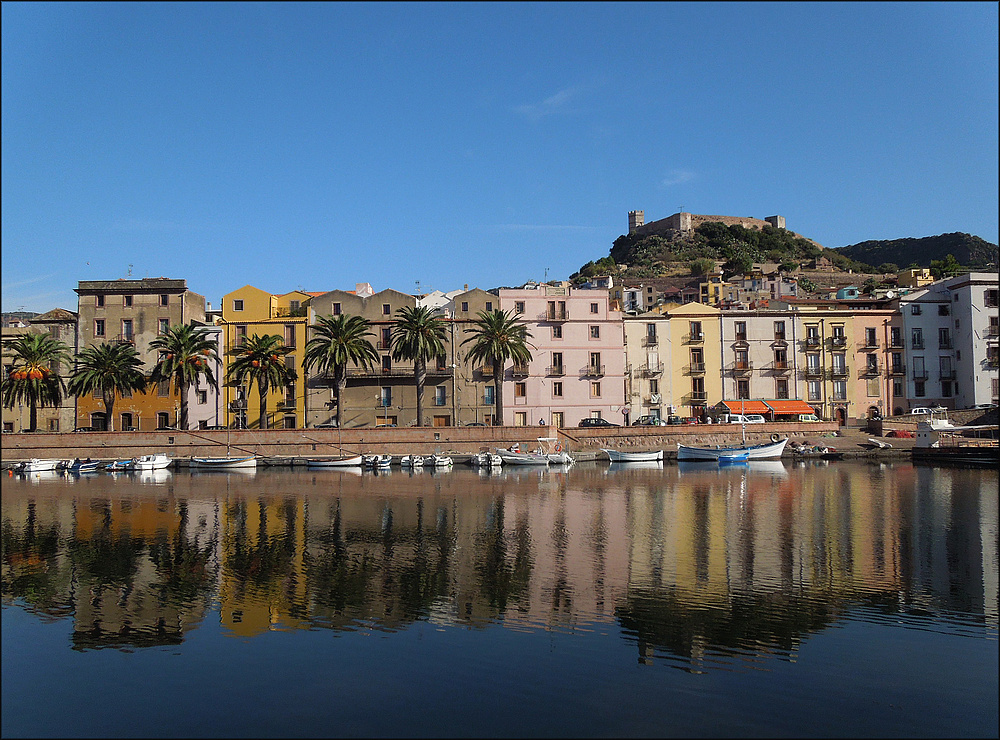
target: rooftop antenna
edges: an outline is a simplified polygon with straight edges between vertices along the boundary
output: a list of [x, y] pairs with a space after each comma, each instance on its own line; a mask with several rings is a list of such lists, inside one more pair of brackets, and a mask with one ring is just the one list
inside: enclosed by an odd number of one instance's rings
[[684, 212], [684, 207], [685, 206], [681, 205], [677, 208], [679, 208], [679, 212]]
[[421, 289], [420, 282], [418, 279], [415, 283], [416, 289], [416, 293], [419, 295], [421, 293]]
[[546, 282], [547, 284], [547, 276], [549, 268], [547, 266], [544, 271], [544, 277], [543, 282]]
[[131, 278], [132, 276], [132, 271], [133, 265], [130, 263], [129, 262], [128, 269], [128, 277]]

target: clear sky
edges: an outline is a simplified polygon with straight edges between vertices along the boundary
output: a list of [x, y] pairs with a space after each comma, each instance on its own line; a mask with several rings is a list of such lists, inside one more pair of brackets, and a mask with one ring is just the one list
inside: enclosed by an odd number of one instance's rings
[[757, 217], [784, 215], [789, 228], [831, 248], [866, 240], [967, 232], [998, 242], [998, 3], [603, 3], [172, 4], [3, 2], [2, 23], [2, 310], [76, 309], [76, 281], [165, 276], [185, 280], [216, 307], [224, 294], [249, 283], [272, 293], [353, 289], [358, 281], [406, 292], [509, 285], [567, 277], [588, 261], [606, 256], [614, 239], [627, 231], [627, 211], [644, 209], [647, 222], [678, 212]]

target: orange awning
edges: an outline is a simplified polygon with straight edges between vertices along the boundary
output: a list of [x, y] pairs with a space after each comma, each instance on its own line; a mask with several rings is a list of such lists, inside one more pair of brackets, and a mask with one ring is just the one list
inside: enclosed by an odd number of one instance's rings
[[789, 400], [783, 399], [781, 400], [768, 400], [764, 402], [775, 414], [785, 415], [786, 414], [815, 414], [814, 408], [807, 403], [801, 400]]
[[730, 413], [739, 414], [767, 414], [770, 410], [763, 401], [746, 399], [744, 400], [724, 400], [723, 404], [728, 408]]

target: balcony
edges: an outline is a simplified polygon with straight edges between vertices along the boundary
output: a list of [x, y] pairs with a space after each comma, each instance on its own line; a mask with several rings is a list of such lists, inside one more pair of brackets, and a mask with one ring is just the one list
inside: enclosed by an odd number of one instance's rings
[[391, 350], [391, 341], [387, 340], [380, 340], [376, 342], [376, 349], [381, 350]]
[[605, 365], [589, 365], [581, 369], [581, 375], [585, 377], [601, 377], [605, 375]]
[[664, 369], [663, 363], [654, 363], [641, 366], [640, 369], [640, 374], [645, 377], [657, 376], [662, 374]]
[[926, 380], [930, 377], [926, 370], [915, 370], [912, 375], [912, 380]]
[[943, 341], [939, 340], [939, 350], [949, 350], [954, 348], [950, 339]]
[[747, 333], [736, 333], [734, 341], [735, 344], [746, 345], [748, 344]]
[[925, 347], [924, 343], [922, 339], [918, 340], [913, 340], [912, 345], [911, 343], [911, 348], [915, 350], [923, 350]]
[[778, 345], [787, 345], [786, 335], [782, 334], [775, 334], [774, 338], [772, 343]]
[[890, 367], [889, 374], [892, 376], [900, 376], [905, 375], [905, 365], [901, 364], [897, 365], [893, 365]]
[[565, 321], [569, 320], [569, 314], [568, 310], [564, 308], [565, 309], [550, 309], [538, 315], [539, 320], [546, 321]]
[[647, 335], [643, 337], [642, 346], [650, 347], [658, 345], [658, 337], [654, 335]]
[[866, 377], [873, 377], [881, 375], [880, 367], [876, 364], [877, 365], [867, 365], [862, 368], [859, 372], [859, 377], [865, 378]]
[[893, 348], [900, 349], [904, 347], [903, 346], [902, 339], [898, 337], [894, 337], [890, 339], [889, 347]]
[[454, 368], [447, 366], [435, 366], [426, 367], [426, 375], [441, 376], [451, 376], [454, 372]]
[[824, 374], [823, 368], [818, 366], [807, 366], [804, 371], [805, 377], [810, 378], [822, 378]]
[[512, 376], [516, 378], [522, 377], [526, 377], [529, 375], [528, 366], [521, 364], [516, 364], [512, 366], [511, 371]]
[[694, 343], [704, 343], [704, 332], [694, 332], [685, 336], [685, 342], [689, 344]]
[[781, 375], [785, 375], [790, 374], [791, 368], [788, 362], [778, 362], [776, 361], [767, 366], [767, 369], [774, 374]]
[[940, 370], [940, 380], [944, 381], [951, 380], [955, 380], [957, 376], [956, 377], [956, 372], [953, 368], [949, 370]]
[[692, 363], [685, 369], [685, 374], [703, 374], [706, 372], [705, 367], [705, 363]]
[[862, 344], [861, 349], [867, 350], [878, 349], [879, 345], [879, 341], [876, 339], [866, 339]]
[[707, 401], [707, 392], [703, 391], [691, 391], [688, 395], [689, 399], [693, 402], [703, 402]]
[[474, 372], [478, 372], [483, 378], [492, 378], [494, 375], [494, 370], [492, 364], [485, 365], [475, 368]]
[[737, 375], [749, 375], [753, 370], [753, 365], [752, 361], [735, 361], [729, 368], [732, 374]]
[[810, 335], [806, 337], [805, 342], [807, 347], [820, 347], [820, 339], [818, 335]]
[[306, 317], [308, 314], [308, 308], [301, 306], [296, 308], [283, 308], [285, 307], [274, 308], [274, 318], [287, 318]]
[[846, 347], [847, 343], [847, 337], [844, 335], [835, 335], [831, 337], [831, 342], [834, 347]]
[[118, 335], [111, 340], [111, 343], [116, 344], [130, 344], [134, 345], [134, 335], [130, 333]]
[[832, 378], [844, 378], [849, 376], [849, 369], [846, 365], [832, 368], [830, 374]]
[[563, 365], [555, 365], [547, 367], [546, 374], [549, 376], [565, 376], [565, 370]]

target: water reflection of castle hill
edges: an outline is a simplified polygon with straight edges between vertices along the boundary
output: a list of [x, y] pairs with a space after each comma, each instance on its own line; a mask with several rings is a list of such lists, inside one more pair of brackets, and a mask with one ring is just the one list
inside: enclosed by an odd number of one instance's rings
[[689, 658], [703, 641], [723, 649], [744, 639], [750, 623], [758, 644], [793, 651], [798, 639], [833, 622], [839, 612], [859, 602], [890, 612], [915, 607], [941, 612], [957, 605], [997, 625], [997, 501], [966, 486], [967, 470], [846, 466], [813, 474], [795, 468], [774, 476], [719, 470], [684, 472], [672, 469], [605, 474], [602, 468], [481, 480], [466, 474], [336, 478], [300, 473], [265, 474], [238, 484], [221, 477], [176, 474], [157, 487], [117, 482], [6, 486], [3, 498], [3, 594], [50, 618], [73, 617], [75, 647], [128, 646], [177, 643], [217, 607], [230, 634], [249, 638], [272, 629], [314, 628], [399, 630], [418, 619], [480, 627], [497, 620], [521, 629], [575, 629], [601, 623], [622, 625], [643, 643]]

